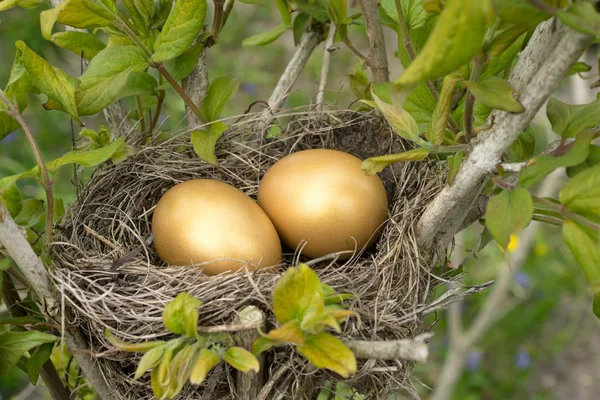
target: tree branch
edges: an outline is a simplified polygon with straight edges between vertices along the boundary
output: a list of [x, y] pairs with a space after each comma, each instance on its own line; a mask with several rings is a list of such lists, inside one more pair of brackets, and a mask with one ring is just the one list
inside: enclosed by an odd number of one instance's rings
[[317, 94], [316, 107], [317, 111], [321, 112], [323, 108], [324, 99], [330, 65], [331, 54], [334, 50], [332, 47], [334, 42], [336, 30], [336, 26], [332, 23], [329, 28], [329, 32], [324, 47], [324, 52], [321, 73], [319, 86]]
[[[31, 284], [43, 307], [49, 315], [57, 314], [60, 307], [60, 298], [53, 287], [46, 269], [25, 238], [21, 229], [16, 224], [4, 206], [0, 202], [0, 243], [4, 248], [9, 257], [11, 257], [20, 268], [27, 279]], [[112, 391], [105, 381], [101, 371], [90, 354], [82, 354], [89, 349], [83, 335], [78, 327], [70, 327], [64, 331], [64, 341], [78, 362], [88, 380], [97, 392], [99, 397], [104, 400], [110, 400], [114, 398]]]
[[264, 110], [259, 117], [261, 130], [266, 129], [273, 119], [273, 114], [277, 112], [282, 106], [289, 93], [291, 88], [301, 73], [309, 59], [312, 53], [322, 39], [322, 33], [316, 30], [312, 30], [305, 35], [293, 56], [279, 80], [268, 101], [268, 109]]
[[53, 182], [51, 180], [40, 150], [34, 137], [28, 126], [24, 120], [17, 106], [10, 101], [2, 90], [0, 90], [0, 97], [5, 104], [7, 105], [8, 109], [7, 113], [18, 122], [24, 133], [29, 143], [41, 172], [42, 178], [42, 185], [45, 191], [46, 197], [46, 214], [44, 238], [44, 247], [46, 250], [52, 239], [54, 216]]
[[[477, 315], [471, 326], [465, 333], [454, 338], [450, 344], [450, 351], [445, 361], [433, 395], [430, 400], [445, 400], [450, 399], [458, 380], [462, 374], [470, 348], [476, 344], [492, 325], [498, 316], [498, 311], [502, 306], [508, 296], [510, 287], [514, 280], [514, 276], [524, 263], [533, 244], [539, 224], [532, 224], [520, 234], [520, 245], [512, 255], [510, 263], [506, 263], [494, 285], [490, 294], [481, 310]], [[559, 178], [561, 171], [556, 171], [544, 181], [539, 193], [544, 196], [550, 196], [556, 193], [561, 183]]]
[[359, 0], [360, 6], [364, 16], [367, 33], [370, 49], [370, 64], [373, 76], [375, 82], [389, 82], [389, 77], [388, 66], [384, 35], [383, 34], [383, 28], [379, 17], [378, 6], [378, 2], [371, 0]]
[[364, 359], [396, 360], [401, 359], [413, 361], [425, 362], [428, 357], [428, 347], [425, 341], [429, 336], [413, 339], [406, 339], [391, 341], [368, 341], [352, 340], [344, 341], [344, 343], [354, 354], [357, 358]]
[[[245, 373], [237, 370], [237, 392], [239, 400], [255, 400], [263, 386], [264, 381], [263, 377], [264, 361], [264, 354], [257, 357], [260, 367], [259, 373], [251, 372]], [[264, 329], [264, 314], [255, 306], [249, 306], [240, 311], [236, 322], [242, 324], [253, 324], [257, 327]], [[253, 342], [261, 336], [257, 329], [241, 331], [237, 335], [241, 343], [239, 344], [247, 350], [251, 351]]]
[[593, 41], [593, 37], [570, 30], [558, 22], [551, 20], [539, 25], [514, 70], [510, 80], [514, 88], [521, 94], [519, 99], [525, 109], [524, 113], [516, 114], [498, 111], [493, 114], [488, 121], [494, 121], [493, 126], [480, 136], [471, 153], [461, 167], [452, 185], [443, 189], [429, 205], [420, 220], [417, 229], [419, 242], [423, 249], [434, 249], [441, 255], [454, 235], [460, 228], [463, 221], [483, 188], [486, 181], [501, 160], [502, 155], [526, 127], [547, 99], [558, 87], [570, 67]]

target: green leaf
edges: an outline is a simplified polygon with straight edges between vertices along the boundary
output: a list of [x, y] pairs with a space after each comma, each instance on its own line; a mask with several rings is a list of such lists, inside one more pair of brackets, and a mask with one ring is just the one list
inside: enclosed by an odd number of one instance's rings
[[499, 33], [492, 42], [486, 52], [492, 57], [486, 69], [482, 74], [482, 78], [489, 75], [496, 75], [512, 65], [515, 60], [516, 55], [520, 52], [525, 38], [524, 32], [528, 29], [517, 25], [513, 25]]
[[117, 98], [125, 86], [130, 73], [142, 72], [149, 66], [149, 62], [142, 50], [135, 46], [110, 44], [93, 58], [86, 72], [80, 77], [81, 83], [75, 94], [78, 110], [81, 115], [92, 115], [101, 111]]
[[[493, 4], [497, 15], [499, 18], [508, 22], [527, 27], [534, 27], [544, 20], [549, 18], [550, 16], [539, 9], [531, 5], [529, 2], [521, 0], [493, 0]], [[556, 0], [541, 0], [552, 6], [556, 6]]]
[[302, 321], [307, 313], [314, 307], [317, 302], [323, 301], [322, 290], [318, 277], [314, 271], [304, 264], [301, 264], [296, 267], [289, 267], [277, 282], [274, 289], [273, 300], [273, 308], [276, 319], [281, 325], [293, 320]]
[[567, 76], [569, 76], [581, 73], [588, 72], [592, 69], [592, 67], [584, 62], [580, 61], [578, 61], [570, 68], [567, 74]]
[[346, 20], [347, 12], [347, 7], [346, 0], [326, 0], [328, 14], [332, 22], [337, 26], [344, 24]]
[[226, 76], [224, 77], [219, 77], [212, 81], [205, 97], [201, 105], [201, 111], [210, 122], [217, 120], [226, 103], [238, 90], [240, 83], [240, 79], [236, 77]]
[[[423, 0], [401, 0], [400, 3], [402, 7], [408, 29], [413, 30], [422, 27], [429, 17], [423, 7]], [[398, 14], [396, 7], [395, 0], [381, 0], [380, 4], [388, 16], [397, 23], [399, 22]]]
[[71, 51], [89, 61], [105, 48], [107, 45], [95, 36], [87, 32], [71, 31], [67, 31], [65, 32], [58, 32], [52, 35], [51, 40], [53, 43], [60, 47]]
[[252, 353], [257, 357], [264, 352], [270, 350], [272, 347], [277, 346], [282, 344], [283, 343], [264, 337], [258, 337], [260, 338], [256, 339], [252, 345]]
[[0, 12], [3, 11], [16, 7], [26, 8], [26, 9], [35, 7], [39, 4], [39, 0], [2, 0], [4, 1], [0, 1]]
[[432, 115], [438, 102], [433, 97], [430, 91], [424, 83], [420, 83], [410, 94], [402, 107], [415, 119], [419, 128], [419, 132], [426, 132], [430, 125], [432, 120]]
[[576, 105], [568, 105], [553, 97], [549, 101], [547, 107], [547, 115], [552, 127], [553, 131], [563, 138], [568, 138], [577, 135], [585, 129], [594, 127], [600, 124], [600, 98], [588, 104]]
[[560, 192], [560, 202], [571, 211], [582, 213], [592, 213], [600, 217], [600, 164], [578, 174], [564, 186]]
[[137, 343], [129, 343], [121, 340], [115, 337], [110, 331], [111, 330], [105, 329], [105, 335], [109, 342], [115, 347], [120, 350], [130, 352], [146, 352], [160, 346], [162, 346], [166, 343], [163, 341], [153, 341]]
[[137, 368], [133, 379], [136, 380], [140, 378], [144, 373], [150, 369], [152, 369], [159, 364], [164, 353], [166, 345], [162, 345], [153, 348], [146, 352], [142, 358]]
[[557, 12], [557, 16], [560, 21], [574, 30], [593, 36], [600, 36], [600, 13], [595, 8], [594, 4], [587, 2], [577, 2], [572, 4], [565, 10], [560, 10]]
[[175, 80], [180, 81], [187, 77], [194, 69], [198, 63], [198, 59], [204, 47], [203, 42], [198, 42], [192, 46], [179, 56], [165, 62], [165, 66]]
[[41, 217], [45, 212], [44, 202], [38, 199], [32, 198], [33, 199], [28, 199], [22, 202], [22, 208], [18, 215], [14, 219], [15, 223], [25, 228], [28, 228], [38, 223]]
[[220, 361], [220, 357], [208, 349], [201, 349], [196, 362], [192, 369], [190, 377], [190, 383], [197, 385], [201, 384], [205, 379], [210, 370], [216, 366]]
[[295, 18], [293, 24], [293, 33], [295, 47], [299, 45], [302, 37], [306, 30], [310, 17], [307, 13], [300, 12]]
[[437, 78], [451, 73], [464, 64], [470, 61], [481, 49], [486, 31], [485, 10], [485, 2], [480, 0], [449, 0], [439, 17], [434, 29], [421, 52], [400, 77], [396, 82], [405, 85], [415, 84], [421, 81]]
[[353, 353], [337, 338], [324, 332], [313, 335], [307, 335], [304, 345], [297, 347], [298, 352], [318, 368], [322, 368], [331, 370], [346, 378], [356, 373], [356, 360]]
[[434, 111], [431, 122], [431, 125], [427, 132], [427, 140], [433, 144], [442, 144], [447, 127], [452, 104], [452, 99], [456, 83], [460, 81], [461, 77], [456, 74], [451, 74], [444, 78], [442, 87], [437, 104]]
[[154, 95], [157, 87], [157, 83], [155, 78], [148, 73], [144, 72], [137, 72], [131, 73], [128, 77], [125, 85], [119, 94], [118, 99], [126, 97], [146, 95]]
[[54, 342], [49, 342], [51, 343], [46, 343], [39, 346], [34, 350], [30, 357], [27, 361], [27, 371], [31, 384], [36, 385], [39, 377], [40, 371], [42, 367], [49, 359], [52, 353], [54, 346]]
[[32, 331], [18, 332], [11, 331], [0, 334], [0, 377], [6, 376], [17, 363], [24, 353], [37, 346], [46, 343], [51, 343], [57, 340], [57, 337], [37, 331]]
[[240, 347], [230, 347], [223, 355], [223, 359], [233, 367], [236, 369], [246, 373], [250, 371], [259, 372], [260, 366], [258, 361], [254, 355], [248, 351]]
[[135, 0], [122, 0], [134, 26], [137, 30], [143, 36], [148, 36], [149, 31], [149, 27], [152, 15], [154, 11], [154, 2], [146, 0], [145, 1]]
[[15, 130], [19, 128], [18, 122], [13, 118], [4, 112], [0, 112], [0, 141], [3, 139]]
[[399, 106], [394, 104], [389, 104], [380, 99], [372, 89], [371, 94], [374, 100], [376, 107], [383, 115], [397, 134], [403, 138], [408, 140], [415, 141], [419, 139], [419, 128], [414, 118], [405, 110]]
[[448, 157], [448, 176], [447, 181], [448, 185], [452, 185], [461, 165], [464, 158], [464, 153], [465, 152], [461, 151], [457, 153]]
[[518, 183], [522, 186], [531, 186], [541, 181], [548, 174], [558, 168], [563, 167], [571, 167], [583, 163], [588, 158], [590, 142], [593, 136], [589, 130], [577, 135], [573, 144], [565, 145], [566, 149], [561, 151], [560, 154], [544, 154], [531, 159], [525, 168], [521, 170]]
[[536, 140], [535, 133], [532, 127], [530, 125], [525, 131], [520, 134], [515, 142], [509, 147], [507, 160], [510, 162], [518, 162], [526, 160], [533, 156], [535, 150], [536, 144]]
[[28, 74], [31, 83], [42, 93], [61, 104], [69, 115], [76, 121], [79, 121], [74, 95], [75, 90], [78, 84], [78, 80], [59, 69], [53, 67], [46, 61], [34, 52], [22, 41], [18, 41], [16, 45], [23, 55], [23, 64]]
[[323, 0], [297, 0], [297, 5], [299, 10], [307, 14], [315, 20], [323, 23], [328, 22], [329, 18], [327, 10], [327, 6]]
[[10, 215], [14, 217], [19, 214], [22, 208], [22, 198], [19, 190], [16, 185], [16, 181], [15, 177], [7, 177], [0, 180], [0, 201], [8, 210]]
[[[54, 8], [59, 9], [56, 21], [62, 24], [82, 29], [105, 27], [112, 23], [116, 18], [116, 10], [106, 6], [110, 1], [105, 2], [97, 0], [66, 0]], [[44, 29], [48, 29], [47, 24], [54, 18], [50, 18], [42, 25], [47, 25]], [[52, 30], [51, 25], [47, 34]]]
[[98, 149], [79, 151], [81, 150], [72, 151], [57, 159], [47, 163], [48, 170], [53, 173], [57, 171], [62, 166], [75, 163], [88, 167], [92, 167], [100, 164], [108, 160], [115, 152], [121, 148], [124, 143], [124, 138], [121, 137], [109, 145]]
[[157, 62], [177, 57], [186, 51], [194, 42], [201, 30], [206, 16], [207, 6], [206, 0], [178, 0], [175, 5], [156, 40], [154, 47], [154, 53], [152, 57], [152, 61]]
[[288, 7], [287, 0], [275, 0], [275, 3], [277, 7], [282, 18], [283, 23], [286, 27], [291, 28], [292, 26], [292, 18], [291, 13]]
[[595, 295], [594, 302], [594, 312], [599, 319], [600, 317], [600, 310], [598, 307], [598, 296], [600, 293], [600, 247], [598, 243], [598, 232], [589, 232], [584, 228], [572, 220], [566, 219], [563, 225], [563, 237], [565, 242], [573, 254], [574, 258], [583, 270], [592, 287], [592, 291]]
[[191, 140], [195, 153], [203, 160], [213, 165], [219, 165], [215, 153], [215, 146], [217, 141], [227, 129], [228, 127], [224, 122], [216, 122], [210, 125], [209, 131], [203, 130], [199, 130], [191, 132]]
[[172, 381], [172, 375], [170, 366], [174, 351], [174, 346], [170, 345], [166, 347], [161, 360], [157, 367], [153, 368], [151, 375], [151, 385], [155, 396], [160, 399], [165, 398], [170, 398], [170, 385]]
[[197, 345], [187, 345], [174, 356], [170, 367], [172, 380], [170, 386], [170, 396], [171, 398], [180, 393], [191, 374], [192, 370], [195, 365], [198, 356], [197, 351]]
[[343, 293], [337, 293], [334, 288], [326, 284], [320, 284], [323, 290], [324, 296], [324, 304], [327, 305], [340, 304], [345, 300], [353, 297], [353, 294]]
[[590, 145], [589, 152], [588, 156], [584, 162], [578, 165], [571, 167], [567, 168], [567, 174], [571, 179], [575, 176], [580, 172], [585, 170], [589, 168], [600, 164], [600, 146]]
[[268, 335], [265, 336], [265, 338], [275, 342], [286, 342], [293, 343], [299, 345], [303, 344], [304, 340], [304, 333], [300, 327], [300, 321], [296, 320], [289, 321], [279, 328], [270, 331]]
[[525, 228], [530, 223], [533, 213], [533, 205], [531, 197], [528, 191], [522, 188], [517, 188], [513, 190], [505, 190], [490, 199], [488, 203], [485, 218], [486, 226], [494, 238], [503, 248], [507, 248], [511, 234], [518, 232]]
[[388, 166], [394, 163], [401, 162], [416, 161], [420, 161], [426, 158], [429, 154], [428, 150], [421, 148], [417, 148], [403, 153], [380, 156], [370, 158], [363, 161], [361, 168], [368, 175], [373, 175], [381, 171]]
[[[34, 324], [41, 322], [44, 322], [43, 319], [29, 315], [28, 316], [5, 319], [0, 320], [0, 325], [9, 325], [18, 326]], [[6, 258], [2, 260], [7, 262], [2, 266], [0, 266], [0, 271], [4, 270], [8, 270], [12, 265], [9, 260], [10, 259]]]
[[288, 28], [283, 24], [265, 32], [251, 36], [243, 40], [242, 46], [246, 47], [251, 46], [262, 46], [271, 43], [280, 37]]
[[478, 101], [492, 108], [498, 109], [510, 112], [517, 113], [522, 112], [524, 108], [515, 97], [517, 93], [507, 80], [493, 76], [489, 76], [481, 79], [479, 82], [469, 81], [464, 81], [464, 83]]
[[197, 337], [198, 333], [197, 332], [198, 310], [202, 304], [201, 300], [195, 298], [186, 292], [181, 292], [174, 300], [167, 304], [163, 312], [163, 323], [168, 330], [174, 333], [191, 337]]

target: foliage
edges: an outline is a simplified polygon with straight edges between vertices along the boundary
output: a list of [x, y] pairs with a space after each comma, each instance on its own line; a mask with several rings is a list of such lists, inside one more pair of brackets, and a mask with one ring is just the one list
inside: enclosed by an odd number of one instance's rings
[[152, 370], [151, 375], [151, 384], [155, 396], [160, 399], [171, 399], [181, 392], [184, 385], [188, 380], [195, 385], [199, 385], [203, 382], [210, 371], [223, 360], [234, 368], [244, 372], [259, 371], [259, 364], [256, 358], [248, 351], [240, 347], [233, 346], [233, 340], [228, 334], [202, 334], [197, 331], [198, 312], [202, 302], [187, 293], [183, 292], [167, 305], [163, 312], [163, 322], [168, 331], [179, 336], [168, 341], [157, 341], [137, 343], [127, 343], [118, 339], [107, 329], [105, 333], [108, 340], [117, 348], [124, 351], [145, 353], [139, 363], [134, 376], [134, 380], [141, 378], [148, 370]]
[[280, 327], [271, 331], [257, 340], [253, 345], [253, 352], [256, 356], [275, 346], [291, 344], [296, 346], [296, 350], [317, 367], [329, 369], [346, 378], [356, 373], [356, 361], [353, 353], [344, 345], [342, 341], [324, 330], [328, 328], [340, 333], [340, 324], [351, 316], [359, 317], [355, 312], [343, 309], [339, 303], [348, 296], [337, 294], [333, 288], [321, 284], [316, 273], [305, 264], [299, 264], [298, 266], [289, 268], [278, 281], [275, 287], [273, 297], [273, 310]]

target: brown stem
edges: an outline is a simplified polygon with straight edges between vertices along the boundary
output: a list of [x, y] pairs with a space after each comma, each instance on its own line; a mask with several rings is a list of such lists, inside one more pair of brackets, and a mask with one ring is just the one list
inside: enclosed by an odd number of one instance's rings
[[348, 37], [346, 37], [343, 41], [352, 52], [363, 62], [369, 66], [371, 66], [371, 63], [369, 59], [356, 48]]
[[202, 113], [175, 79], [174, 79], [161, 62], [155, 62], [151, 61], [152, 53], [127, 25], [123, 20], [118, 20], [117, 26], [135, 43], [145, 54], [150, 62], [152, 67], [158, 70], [161, 75], [168, 81], [185, 103], [199, 119], [203, 123], [209, 123]]
[[225, 8], [223, 19], [220, 29], [222, 30], [226, 23], [233, 8], [235, 3], [236, 3], [236, 0], [229, 0]]
[[537, 214], [532, 215], [532, 220], [549, 224], [561, 227], [563, 226], [563, 221], [560, 219], [545, 215]]
[[143, 107], [142, 103], [141, 96], [136, 96], [136, 102], [138, 114], [138, 118], [140, 118], [140, 124], [141, 132], [146, 132], [146, 127], [144, 115], [143, 111]]
[[[164, 90], [160, 90], [157, 96], [157, 103], [155, 111], [154, 117], [151, 122], [147, 135], [148, 135], [148, 138], [151, 138], [154, 130], [156, 127], [158, 123], [162, 109], [163, 104], [165, 96], [165, 94]], [[162, 83], [162, 75], [159, 75], [159, 87]]]
[[25, 288], [30, 289], [31, 287], [30, 283], [28, 282], [24, 276], [23, 276], [13, 268], [12, 267], [5, 271], [22, 284]]
[[389, 82], [389, 74], [385, 43], [385, 39], [383, 33], [383, 27], [379, 17], [378, 2], [371, 0], [359, 0], [360, 6], [364, 16], [367, 35], [369, 40], [371, 64], [371, 68], [375, 82]]
[[9, 101], [4, 92], [0, 90], [0, 97], [7, 105], [9, 109], [7, 113], [17, 121], [21, 127], [30, 144], [38, 165], [41, 171], [44, 189], [46, 194], [47, 210], [45, 225], [44, 244], [44, 248], [47, 248], [52, 239], [52, 233], [54, 213], [53, 183], [51, 180], [40, 150], [34, 137], [19, 111], [18, 107], [10, 101]]
[[526, 0], [529, 4], [538, 9], [548, 14], [553, 16], [556, 15], [557, 9], [541, 0]]
[[213, 23], [210, 36], [212, 37], [213, 43], [218, 41], [218, 37], [223, 25], [223, 7], [225, 0], [214, 0], [214, 14]]
[[[465, 105], [464, 118], [465, 138], [467, 143], [469, 143], [473, 136], [473, 120], [474, 104], [475, 98], [473, 94], [468, 89]], [[474, 60], [474, 64], [473, 69], [470, 76], [470, 81], [477, 82], [481, 73], [483, 69], [484, 63], [478, 56]]]
[[[41, 367], [40, 374], [51, 396], [55, 400], [70, 400], [70, 393], [64, 385], [60, 378], [56, 369], [50, 360], [47, 360]], [[9, 274], [5, 271], [3, 271], [3, 284], [2, 288], [4, 301], [12, 318], [24, 317], [28, 316], [26, 309], [21, 306], [21, 300]]]
[[536, 196], [532, 196], [532, 200], [533, 199], [545, 205], [551, 209], [557, 211], [565, 217], [577, 222], [599, 232], [600, 232], [600, 224], [595, 223], [577, 214], [570, 211], [564, 206], [553, 202], [544, 198]]
[[165, 68], [162, 63], [154, 63], [153, 67], [157, 69], [176, 91], [183, 100], [186, 105], [187, 105], [203, 124], [205, 124], [209, 122], [199, 109], [194, 103], [188, 95], [179, 84], [175, 80]]

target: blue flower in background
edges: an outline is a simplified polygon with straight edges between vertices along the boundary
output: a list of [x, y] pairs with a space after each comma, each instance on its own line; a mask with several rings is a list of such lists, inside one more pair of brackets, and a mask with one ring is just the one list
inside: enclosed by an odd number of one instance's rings
[[257, 86], [253, 84], [249, 83], [243, 82], [240, 87], [240, 91], [248, 94], [253, 95], [257, 93]]
[[480, 364], [483, 356], [483, 353], [479, 350], [473, 350], [467, 355], [466, 364], [466, 369], [471, 372], [476, 370]]
[[531, 356], [528, 350], [524, 348], [521, 348], [518, 352], [515, 359], [515, 366], [519, 369], [526, 369], [530, 367], [531, 365]]
[[532, 279], [528, 274], [522, 271], [518, 271], [515, 275], [515, 281], [521, 286], [525, 288], [529, 287], [531, 285]]
[[15, 132], [13, 132], [8, 135], [2, 140], [5, 143], [9, 143], [15, 140], [17, 136]]

